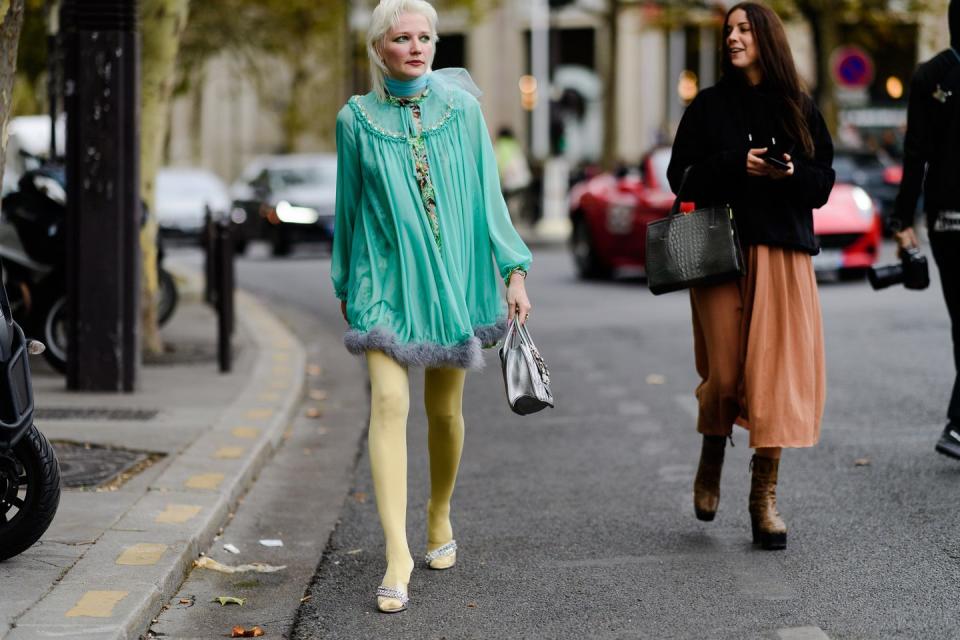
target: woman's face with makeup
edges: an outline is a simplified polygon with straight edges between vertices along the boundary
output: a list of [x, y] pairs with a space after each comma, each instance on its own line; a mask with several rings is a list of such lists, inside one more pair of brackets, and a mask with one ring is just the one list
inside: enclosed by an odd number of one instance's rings
[[725, 40], [727, 52], [732, 65], [744, 72], [759, 68], [759, 57], [753, 30], [745, 10], [739, 9], [729, 15], [725, 29]]
[[433, 37], [427, 17], [417, 13], [405, 13], [400, 15], [397, 22], [386, 35], [380, 50], [385, 65], [391, 78], [406, 81], [418, 78], [426, 72], [433, 56], [434, 46]]

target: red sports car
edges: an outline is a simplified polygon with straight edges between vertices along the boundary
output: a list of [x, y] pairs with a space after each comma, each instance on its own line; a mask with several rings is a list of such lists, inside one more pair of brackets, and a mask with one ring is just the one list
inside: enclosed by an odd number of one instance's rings
[[[639, 171], [629, 171], [619, 177], [608, 174], [601, 174], [576, 184], [570, 191], [570, 213], [572, 225], [571, 248], [578, 273], [584, 279], [607, 278], [622, 270], [642, 273], [645, 268], [646, 224], [668, 215], [674, 201], [666, 176], [671, 151], [667, 146], [650, 151], [641, 162]], [[875, 203], [862, 188], [847, 184], [836, 184], [826, 206], [814, 212], [814, 229], [822, 248], [821, 254], [814, 257], [814, 266], [818, 273], [862, 276], [876, 260], [881, 234], [881, 222]]]

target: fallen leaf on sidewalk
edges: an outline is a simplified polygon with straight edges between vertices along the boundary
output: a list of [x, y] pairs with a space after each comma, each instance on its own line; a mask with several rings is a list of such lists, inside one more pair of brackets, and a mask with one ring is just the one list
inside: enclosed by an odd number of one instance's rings
[[262, 546], [269, 547], [283, 547], [283, 541], [280, 539], [262, 539], [258, 541]]
[[220, 596], [213, 599], [212, 602], [219, 602], [221, 606], [225, 606], [231, 604], [243, 606], [246, 600], [243, 598], [228, 596]]
[[359, 503], [365, 503], [367, 500], [367, 494], [364, 492], [355, 492], [351, 495], [355, 501]]
[[251, 637], [259, 637], [264, 635], [264, 631], [259, 626], [255, 626], [249, 629], [246, 629], [242, 626], [238, 625], [233, 627], [232, 632], [230, 637], [236, 638]]
[[646, 383], [649, 385], [661, 385], [665, 384], [666, 380], [665, 376], [658, 374], [651, 374], [646, 377]]
[[306, 370], [307, 370], [308, 375], [316, 377], [322, 375], [322, 368], [318, 365], [308, 365]]
[[305, 596], [300, 599], [300, 603], [304, 603], [309, 601], [312, 600], [313, 596], [312, 595], [308, 595], [306, 596]]
[[239, 554], [240, 552], [239, 547], [238, 549], [235, 545], [228, 543], [223, 545], [223, 549], [233, 554]]
[[355, 555], [360, 553], [364, 550], [362, 548], [358, 548], [346, 552], [347, 555]]
[[477, 607], [476, 603], [467, 603], [467, 608], [477, 608]]
[[865, 458], [859, 458], [854, 461], [854, 465], [859, 467], [860, 466], [870, 466], [871, 462], [872, 461], [868, 458], [863, 457]]
[[249, 572], [252, 571], [260, 573], [271, 573], [280, 571], [286, 569], [286, 565], [277, 566], [261, 563], [255, 563], [232, 566], [223, 564], [207, 556], [194, 561], [194, 566], [198, 568], [203, 568], [229, 574]]
[[191, 605], [195, 604], [193, 598], [183, 598], [179, 599], [179, 604], [186, 605]]
[[306, 417], [315, 419], [321, 417], [322, 413], [319, 409], [315, 408], [308, 408], [305, 413]]
[[327, 397], [327, 392], [323, 390], [315, 389], [309, 392], [309, 399], [317, 401], [324, 401]]

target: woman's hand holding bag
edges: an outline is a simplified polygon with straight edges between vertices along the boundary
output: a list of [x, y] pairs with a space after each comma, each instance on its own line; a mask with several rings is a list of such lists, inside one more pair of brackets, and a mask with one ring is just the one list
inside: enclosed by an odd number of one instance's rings
[[554, 407], [554, 400], [550, 385], [550, 375], [546, 365], [530, 336], [527, 327], [515, 316], [510, 324], [503, 343], [499, 351], [508, 403], [515, 413], [525, 415], [539, 411], [547, 407]]

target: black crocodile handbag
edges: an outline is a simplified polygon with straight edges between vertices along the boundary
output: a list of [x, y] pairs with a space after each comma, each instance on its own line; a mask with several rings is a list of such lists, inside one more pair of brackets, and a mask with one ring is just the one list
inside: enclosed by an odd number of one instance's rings
[[670, 213], [666, 218], [649, 223], [647, 227], [646, 246], [646, 270], [649, 289], [655, 295], [697, 286], [706, 286], [732, 280], [744, 274], [744, 264], [732, 211], [728, 205], [701, 208], [685, 214], [679, 211], [684, 186], [692, 167], [688, 167], [685, 171], [676, 199]]

